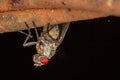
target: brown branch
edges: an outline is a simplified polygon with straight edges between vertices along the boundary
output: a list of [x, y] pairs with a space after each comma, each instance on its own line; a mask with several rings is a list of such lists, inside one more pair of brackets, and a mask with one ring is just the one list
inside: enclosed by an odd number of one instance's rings
[[48, 9], [52, 8], [50, 9], [57, 8], [68, 8], [75, 9], [88, 10], [101, 12], [108, 13], [109, 15], [113, 14], [111, 15], [116, 15], [120, 16], [120, 8], [118, 7], [120, 7], [119, 3], [120, 5], [120, 0], [0, 0], [0, 8], [1, 6], [0, 11], [18, 10], [30, 9], [45, 8], [50, 8]]
[[[101, 17], [110, 16], [108, 15], [120, 16], [120, 12], [119, 8], [120, 0], [0, 0], [0, 33], [8, 32], [19, 31], [17, 30], [22, 30], [26, 29], [26, 27], [24, 23], [27, 22], [30, 26], [32, 29], [32, 20], [33, 22], [34, 20], [38, 27], [47, 25], [48, 23], [53, 24], [57, 24], [62, 23], [75, 21], [82, 20], [97, 18]], [[45, 9], [40, 9], [43, 8]]]
[[30, 27], [32, 28], [33, 26], [32, 21], [36, 21], [35, 22], [38, 27], [47, 25], [48, 23], [52, 24], [56, 24], [68, 22], [82, 20], [91, 19], [101, 17], [103, 17], [107, 15], [102, 13], [103, 14], [101, 14], [94, 12], [86, 11], [76, 10], [60, 9], [40, 9], [38, 10], [33, 10], [19, 11], [15, 11], [0, 13], [0, 33], [8, 32], [19, 31], [17, 30], [22, 30], [26, 29], [26, 27], [24, 23], [27, 22]]

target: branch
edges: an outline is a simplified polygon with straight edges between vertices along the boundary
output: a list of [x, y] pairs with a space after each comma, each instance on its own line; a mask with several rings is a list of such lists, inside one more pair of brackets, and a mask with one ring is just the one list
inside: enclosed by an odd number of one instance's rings
[[48, 23], [52, 24], [56, 24], [75, 21], [81, 20], [92, 19], [96, 18], [109, 16], [111, 15], [116, 16], [120, 16], [120, 8], [119, 10], [120, 4], [120, 0], [0, 0], [0, 33], [11, 32], [21, 30], [25, 30], [26, 28], [25, 24], [23, 23], [27, 22], [29, 24], [30, 28], [33, 28], [32, 22], [33, 20], [36, 24], [38, 28], [39, 27], [47, 25]]
[[91, 19], [101, 17], [107, 16], [107, 15], [102, 13], [100, 14], [96, 12], [85, 11], [77, 10], [60, 9], [40, 9], [38, 10], [33, 10], [19, 11], [15, 11], [0, 13], [0, 33], [11, 32], [21, 30], [27, 29], [25, 25], [25, 22], [27, 22], [27, 24], [31, 27], [29, 28], [33, 28], [33, 26], [32, 21], [36, 21], [35, 22], [38, 28], [39, 27], [44, 26], [48, 24], [48, 23], [52, 24], [56, 24], [68, 22], [82, 20]]
[[120, 0], [0, 0], [0, 12], [4, 11], [17, 10], [33, 9], [44, 8], [50, 9], [57, 8], [65, 8], [76, 9], [87, 10], [100, 12], [105, 13], [107, 13], [111, 15], [112, 13], [112, 15], [116, 15], [120, 16], [120, 8], [118, 7], [120, 7], [119, 3], [120, 5]]

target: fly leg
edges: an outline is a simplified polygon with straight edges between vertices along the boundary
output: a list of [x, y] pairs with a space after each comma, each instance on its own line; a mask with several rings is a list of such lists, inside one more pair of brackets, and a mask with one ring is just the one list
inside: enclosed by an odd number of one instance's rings
[[26, 33], [22, 31], [17, 31], [20, 32], [22, 34], [23, 34], [28, 37], [31, 38], [33, 38], [33, 35], [32, 37], [30, 29], [27, 23], [25, 21], [25, 24], [28, 30], [28, 33]]
[[39, 40], [39, 35], [37, 30], [36, 25], [34, 21], [32, 21], [34, 28], [37, 40], [38, 42]]
[[28, 30], [28, 34], [22, 31], [17, 31], [27, 36], [23, 44], [23, 47], [26, 47], [31, 46], [36, 44], [36, 42], [35, 41], [31, 42], [28, 42], [29, 39], [33, 38], [33, 36], [31, 34], [30, 28], [26, 22], [25, 23], [25, 24]]

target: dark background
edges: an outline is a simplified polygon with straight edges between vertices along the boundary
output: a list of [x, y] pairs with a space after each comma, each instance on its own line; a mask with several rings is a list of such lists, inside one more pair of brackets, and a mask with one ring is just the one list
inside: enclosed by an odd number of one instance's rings
[[33, 66], [32, 55], [36, 53], [35, 46], [24, 48], [22, 45], [26, 37], [26, 36], [17, 32], [0, 34], [0, 57], [1, 61], [0, 65], [1, 67], [0, 69], [1, 75], [0, 77], [8, 78], [12, 80], [14, 79], [17, 80], [66, 80], [70, 80], [91, 79], [105, 79], [112, 78], [112, 75], [118, 72], [119, 66], [118, 67], [119, 63], [120, 43], [120, 18], [118, 17], [113, 17], [109, 16], [111, 17], [102, 18], [91, 20], [86, 20], [74, 22], [72, 22], [67, 33], [65, 38], [63, 42], [60, 46], [57, 51], [57, 54], [53, 57], [51, 61], [47, 66], [43, 66], [42, 68], [36, 68]]

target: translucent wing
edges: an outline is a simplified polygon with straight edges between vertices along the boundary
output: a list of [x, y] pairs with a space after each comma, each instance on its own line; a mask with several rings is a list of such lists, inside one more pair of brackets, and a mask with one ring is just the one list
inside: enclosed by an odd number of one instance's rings
[[48, 35], [52, 37], [51, 38], [55, 40], [58, 39], [60, 32], [59, 26], [57, 25], [53, 26], [54, 27], [50, 30], [49, 30], [48, 34], [50, 34]]
[[58, 47], [60, 45], [64, 38], [68, 29], [70, 23], [65, 23], [63, 24], [59, 24], [52, 26], [48, 26], [47, 28], [47, 32], [48, 34], [46, 38], [47, 39], [51, 41], [56, 43]]

